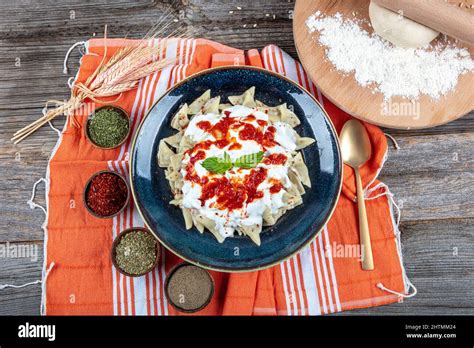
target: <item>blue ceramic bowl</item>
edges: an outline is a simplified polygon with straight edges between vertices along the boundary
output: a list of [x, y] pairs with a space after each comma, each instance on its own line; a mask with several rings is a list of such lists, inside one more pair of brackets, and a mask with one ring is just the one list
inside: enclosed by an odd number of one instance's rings
[[[132, 192], [140, 213], [148, 227], [165, 247], [189, 262], [208, 269], [230, 272], [248, 271], [260, 269], [274, 265], [295, 254], [315, 238], [331, 216], [339, 196], [342, 180], [342, 162], [336, 132], [330, 120], [317, 101], [305, 90], [285, 77], [262, 69], [250, 67], [221, 67], [200, 72], [179, 83], [156, 102], [140, 125], [134, 140], [131, 155], [130, 173]], [[302, 151], [309, 171], [312, 186], [303, 197], [303, 204], [288, 212], [273, 226], [264, 228], [261, 235], [261, 246], [257, 246], [247, 237], [228, 238], [220, 244], [210, 232], [200, 233], [196, 229], [186, 230], [184, 220], [180, 209], [169, 204], [172, 194], [162, 168], [157, 165], [157, 148], [160, 140], [177, 132], [170, 127], [170, 120], [182, 104], [192, 102], [206, 90], [211, 89], [213, 97], [219, 95], [223, 97], [240, 94], [251, 86], [256, 86], [256, 99], [272, 106], [285, 102], [292, 105], [302, 124], [295, 129], [300, 135], [315, 138], [316, 142]]]

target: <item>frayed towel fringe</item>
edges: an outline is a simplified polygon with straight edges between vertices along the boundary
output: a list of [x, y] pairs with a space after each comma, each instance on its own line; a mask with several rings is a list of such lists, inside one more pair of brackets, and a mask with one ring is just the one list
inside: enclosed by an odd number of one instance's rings
[[380, 289], [388, 292], [398, 296], [402, 298], [409, 298], [413, 297], [417, 294], [417, 290], [415, 286], [409, 281], [407, 283], [409, 287], [413, 289], [413, 292], [410, 294], [403, 294], [392, 290], [387, 288], [381, 283], [377, 283], [376, 286]]
[[40, 284], [46, 282], [46, 280], [50, 272], [56, 263], [52, 262], [49, 267], [45, 274], [45, 277], [41, 280], [37, 280], [19, 285], [9, 284], [0, 284], [0, 290], [2, 290], [8, 288], [22, 288], [33, 285]]
[[31, 209], [39, 208], [43, 211], [46, 216], [47, 214], [46, 208], [41, 205], [34, 202], [34, 199], [36, 195], [37, 186], [42, 182], [44, 182], [46, 185], [46, 180], [45, 178], [41, 178], [35, 182], [33, 186], [31, 198], [27, 201], [27, 203]]
[[[367, 189], [364, 195], [366, 200], [372, 200], [386, 195], [389, 200], [392, 216], [394, 228], [394, 233], [396, 238], [397, 248], [399, 254], [402, 270], [403, 278], [405, 282], [405, 289], [406, 295], [392, 290], [386, 287], [381, 283], [377, 283], [376, 287], [380, 289], [399, 296], [403, 298], [408, 298], [413, 297], [417, 294], [417, 290], [413, 283], [408, 278], [403, 264], [403, 260], [401, 248], [401, 234], [399, 228], [401, 217], [401, 210], [394, 200], [394, 196], [391, 192], [386, 184], [381, 182], [371, 188]], [[384, 192], [371, 197], [371, 194], [381, 188], [384, 188]], [[394, 215], [393, 211], [393, 207], [395, 207], [397, 217], [396, 222], [393, 218]], [[410, 295], [409, 293], [410, 287], [413, 291]]]
[[[68, 49], [63, 62], [63, 74], [68, 74], [68, 72], [67, 63], [70, 55], [74, 49], [75, 48], [78, 46], [83, 46], [85, 49], [86, 42], [84, 41], [80, 41], [75, 43]], [[81, 54], [83, 54], [83, 51], [81, 51]]]
[[40, 284], [42, 285], [42, 291], [41, 304], [40, 313], [41, 315], [45, 315], [45, 295], [46, 282], [49, 275], [56, 263], [52, 262], [47, 270], [44, 275], [43, 279], [19, 285], [7, 284], [0, 285], [0, 290], [2, 290], [8, 288], [22, 288], [33, 285]]

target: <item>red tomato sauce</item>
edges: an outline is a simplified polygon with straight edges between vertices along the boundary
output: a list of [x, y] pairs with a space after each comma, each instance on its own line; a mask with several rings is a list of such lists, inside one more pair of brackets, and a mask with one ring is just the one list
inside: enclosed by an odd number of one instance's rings
[[199, 128], [207, 132], [211, 129], [212, 125], [209, 121], [201, 121], [196, 124], [198, 128]]
[[[241, 140], [254, 140], [264, 148], [277, 145], [274, 138], [276, 131], [275, 127], [271, 126], [264, 131], [264, 127], [268, 125], [267, 121], [257, 120], [259, 127], [241, 121], [237, 118], [230, 118], [230, 111], [224, 111], [225, 117], [213, 126], [209, 121], [197, 122], [197, 127], [213, 135], [216, 141], [208, 140], [202, 141], [186, 152], [191, 158], [186, 166], [186, 180], [199, 184], [202, 188], [200, 199], [202, 207], [206, 201], [215, 197], [216, 199], [214, 207], [222, 210], [226, 209], [230, 210], [239, 209], [255, 200], [263, 197], [264, 193], [258, 190], [258, 186], [267, 178], [267, 169], [259, 167], [251, 169], [249, 173], [242, 178], [234, 178], [230, 180], [226, 177], [210, 174], [201, 178], [195, 172], [195, 163], [200, 160], [204, 160], [206, 156], [205, 151], [210, 149], [212, 145], [222, 149], [229, 146], [229, 150], [237, 150], [243, 147], [229, 133], [229, 129], [239, 129], [238, 136]], [[263, 159], [262, 163], [280, 165], [286, 162], [287, 158], [284, 154], [273, 154]], [[279, 181], [275, 179], [270, 189], [271, 194], [279, 192], [283, 187]], [[244, 121], [256, 121], [255, 115], [248, 115]]]
[[250, 124], [246, 123], [243, 128], [239, 133], [239, 138], [242, 140], [252, 140], [263, 146], [264, 148], [269, 147], [273, 147], [277, 144], [274, 138], [276, 130], [273, 126], [268, 127], [265, 134], [261, 129], [257, 128]]
[[275, 194], [279, 192], [283, 189], [283, 187], [281, 183], [277, 183], [270, 187], [270, 193]]
[[200, 150], [199, 150], [192, 156], [190, 156], [190, 160], [186, 166], [186, 174], [185, 178], [186, 180], [201, 184], [204, 184], [203, 180], [204, 181], [208, 181], [208, 180], [207, 176], [201, 179], [196, 173], [195, 175], [194, 166], [197, 161], [205, 159], [206, 156], [204, 151]]
[[242, 145], [238, 143], [233, 143], [229, 148], [229, 150], [238, 150], [242, 148]]
[[[277, 144], [274, 138], [276, 130], [273, 126], [268, 127], [264, 133], [262, 128], [268, 125], [268, 122], [261, 120], [257, 120], [257, 124], [261, 127], [257, 127], [244, 121], [255, 121], [257, 118], [253, 115], [246, 116], [243, 122], [236, 118], [230, 117], [230, 111], [224, 111], [225, 117], [213, 126], [209, 121], [201, 121], [197, 123], [197, 127], [213, 135], [217, 141], [230, 138], [229, 129], [240, 129], [239, 134], [239, 138], [242, 140], [253, 140], [264, 147], [273, 147]], [[207, 149], [213, 144], [221, 148], [225, 147], [232, 142], [224, 143], [226, 142], [214, 143], [210, 141], [205, 141], [203, 145], [197, 144], [200, 148]], [[233, 149], [240, 149], [237, 144]]]
[[275, 153], [268, 156], [263, 159], [262, 162], [268, 165], [272, 164], [275, 165], [280, 165], [284, 164], [287, 160], [287, 156], [283, 154], [279, 153]]
[[226, 116], [213, 126], [209, 131], [216, 139], [225, 138], [228, 136], [228, 132], [231, 126], [237, 123], [241, 123], [238, 119], [229, 117], [226, 113]]
[[214, 178], [204, 184], [200, 178], [199, 182], [202, 186], [202, 192], [200, 197], [201, 205], [204, 206], [205, 202], [211, 198], [216, 197], [216, 208], [223, 210], [226, 209], [230, 210], [239, 209], [243, 207], [245, 203], [250, 203], [255, 200], [263, 197], [263, 192], [258, 190], [258, 186], [265, 180], [268, 171], [264, 168], [257, 168], [252, 170], [249, 174], [245, 176], [241, 182], [237, 181], [231, 182], [227, 177]]
[[263, 192], [257, 190], [258, 185], [260, 185], [265, 179], [267, 175], [267, 169], [259, 167], [261, 168], [252, 169], [250, 173], [244, 177], [244, 185], [247, 190], [247, 203], [251, 202], [255, 199], [263, 198]]

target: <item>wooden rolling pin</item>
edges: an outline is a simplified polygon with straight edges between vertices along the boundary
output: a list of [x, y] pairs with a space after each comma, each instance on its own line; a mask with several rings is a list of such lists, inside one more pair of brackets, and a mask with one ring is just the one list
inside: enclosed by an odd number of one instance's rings
[[372, 0], [378, 4], [395, 12], [402, 11], [403, 16], [449, 36], [453, 37], [459, 40], [470, 44], [474, 44], [474, 15], [454, 5], [441, 0]]

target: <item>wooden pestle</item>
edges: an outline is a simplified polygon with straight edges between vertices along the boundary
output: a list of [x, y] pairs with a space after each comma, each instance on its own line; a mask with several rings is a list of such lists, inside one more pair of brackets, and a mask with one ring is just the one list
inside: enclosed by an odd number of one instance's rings
[[382, 6], [395, 12], [399, 12], [404, 16], [423, 25], [467, 43], [474, 44], [474, 14], [465, 11], [458, 7], [443, 0], [371, 0]]

